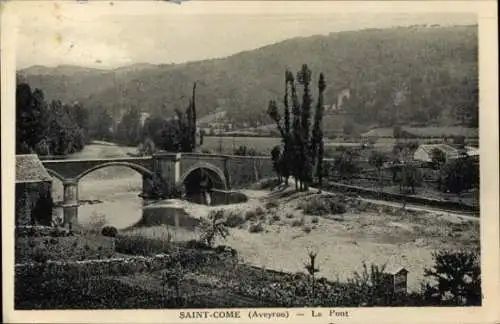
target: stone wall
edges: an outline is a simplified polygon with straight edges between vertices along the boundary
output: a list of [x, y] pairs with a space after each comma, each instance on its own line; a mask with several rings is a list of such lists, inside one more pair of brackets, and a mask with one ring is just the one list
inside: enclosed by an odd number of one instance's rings
[[50, 226], [52, 221], [52, 205], [53, 203], [51, 195], [52, 182], [35, 182], [31, 183], [16, 183], [16, 197], [15, 220], [16, 226], [41, 225]]

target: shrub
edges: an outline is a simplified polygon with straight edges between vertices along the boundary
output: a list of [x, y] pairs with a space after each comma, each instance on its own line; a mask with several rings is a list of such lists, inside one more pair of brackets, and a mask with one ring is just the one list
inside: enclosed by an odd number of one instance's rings
[[224, 210], [217, 210], [215, 211], [211, 211], [208, 216], [208, 220], [201, 223], [202, 240], [206, 242], [209, 246], [213, 246], [214, 240], [218, 237], [225, 238], [229, 235], [229, 231], [225, 223], [224, 216]]
[[289, 219], [291, 219], [295, 217], [293, 214], [289, 213], [288, 214], [287, 213], [285, 217]]
[[235, 249], [228, 246], [222, 245], [220, 245], [216, 247], [215, 250], [217, 253], [226, 254], [228, 254], [232, 256], [233, 257], [237, 257], [237, 252]]
[[245, 223], [245, 217], [242, 216], [240, 212], [231, 212], [227, 217], [225, 221], [226, 226], [233, 228], [237, 227]]
[[117, 235], [115, 243], [115, 251], [119, 253], [129, 254], [144, 255], [151, 255], [168, 252], [171, 247], [170, 238], [171, 240], [170, 234], [167, 239], [167, 240], [155, 238], [148, 238], [141, 235]]
[[302, 202], [298, 207], [303, 210], [305, 214], [321, 216], [331, 214], [342, 214], [346, 212], [346, 205], [342, 202], [333, 197], [327, 197], [322, 196], [318, 197], [314, 197], [308, 201]]
[[265, 208], [267, 209], [271, 209], [276, 208], [280, 205], [275, 201], [270, 201], [266, 203]]
[[354, 278], [348, 279], [347, 283], [349, 288], [346, 292], [346, 297], [357, 302], [358, 305], [363, 306], [368, 306], [383, 305], [387, 302], [386, 288], [384, 277], [385, 265], [380, 266], [372, 264], [369, 270], [365, 262], [363, 262], [363, 269], [362, 273], [354, 272]]
[[304, 226], [303, 229], [304, 232], [308, 234], [311, 232], [312, 228], [309, 226]]
[[437, 282], [435, 286], [427, 285], [424, 291], [426, 295], [436, 294], [441, 301], [447, 302], [446, 297], [448, 295], [452, 297], [449, 301], [454, 305], [481, 305], [481, 273], [479, 255], [478, 251], [467, 252], [459, 251], [449, 251], [443, 250], [438, 252], [432, 253], [435, 263], [432, 269], [425, 269], [425, 276], [436, 279]]
[[275, 214], [272, 215], [272, 220], [275, 221], [280, 221], [281, 219], [279, 215]]
[[260, 207], [255, 208], [257, 209], [251, 211], [247, 211], [245, 214], [245, 220], [248, 221], [253, 221], [263, 219], [266, 213], [264, 209]]
[[118, 231], [115, 227], [111, 226], [104, 226], [101, 231], [101, 233], [103, 236], [110, 237], [116, 237], [118, 233]]
[[39, 247], [35, 247], [33, 251], [32, 258], [35, 262], [43, 263], [48, 261], [49, 257], [49, 253], [46, 248], [42, 246], [37, 246]]
[[193, 239], [186, 242], [186, 248], [190, 249], [209, 250], [212, 248], [207, 244], [204, 242], [196, 240]]
[[265, 178], [267, 179], [263, 179], [256, 184], [255, 187], [258, 189], [264, 190], [267, 189], [271, 189], [279, 185], [280, 183], [280, 181], [278, 179], [274, 178]]
[[294, 227], [300, 227], [304, 225], [305, 223], [305, 219], [303, 216], [300, 220], [296, 220], [292, 221], [291, 226]]
[[315, 224], [319, 223], [319, 218], [318, 217], [314, 217], [311, 219], [311, 223]]
[[250, 225], [249, 230], [250, 233], [258, 233], [264, 231], [264, 228], [261, 222], [258, 223]]

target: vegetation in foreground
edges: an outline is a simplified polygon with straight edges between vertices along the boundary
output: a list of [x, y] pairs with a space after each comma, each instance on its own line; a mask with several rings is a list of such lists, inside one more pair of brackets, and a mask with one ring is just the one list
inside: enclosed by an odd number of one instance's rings
[[[354, 273], [346, 282], [330, 281], [321, 276], [322, 268], [317, 266], [325, 255], [325, 251], [309, 251], [309, 262], [304, 265], [305, 273], [285, 273], [253, 267], [239, 260], [237, 251], [226, 246], [214, 246], [214, 238], [230, 235], [230, 228], [243, 221], [249, 221], [256, 226], [269, 218], [273, 219], [273, 214], [276, 204], [268, 203], [265, 209], [257, 209], [238, 218], [236, 213], [226, 214], [220, 211], [213, 211], [209, 220], [201, 229], [200, 241], [191, 241], [181, 244], [170, 241], [168, 237], [153, 239], [125, 233], [115, 233], [110, 226], [103, 226], [100, 232], [104, 238], [113, 240], [116, 251], [120, 257], [131, 258], [138, 255], [152, 258], [159, 253], [176, 255], [172, 264], [161, 270], [149, 271], [143, 268], [134, 274], [113, 273], [114, 267], [99, 275], [80, 276], [70, 270], [63, 275], [52, 275], [49, 261], [52, 257], [31, 260], [45, 266], [44, 270], [15, 283], [16, 309], [102, 309], [111, 308], [240, 307], [265, 306], [269, 307], [320, 306], [324, 307], [343, 306], [363, 307], [378, 306], [469, 306], [481, 304], [481, 283], [479, 257], [479, 251], [437, 251], [434, 255], [434, 265], [426, 270], [427, 282], [423, 283], [420, 291], [406, 294], [395, 294], [388, 291], [384, 276], [384, 265], [363, 265], [363, 271]], [[312, 210], [322, 214], [325, 207], [318, 197], [306, 202]], [[97, 235], [95, 225], [93, 230], [89, 229], [73, 236]], [[62, 240], [57, 244], [66, 244]]]

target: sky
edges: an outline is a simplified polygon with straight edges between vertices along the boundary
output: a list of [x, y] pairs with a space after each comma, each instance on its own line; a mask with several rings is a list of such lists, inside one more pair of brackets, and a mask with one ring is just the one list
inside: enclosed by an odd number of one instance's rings
[[19, 1], [10, 8], [17, 26], [16, 41], [16, 65], [18, 69], [36, 65], [54, 66], [61, 65], [74, 65], [107, 69], [138, 63], [176, 63], [224, 57], [240, 52], [257, 48], [295, 37], [303, 37], [340, 31], [368, 28], [383, 28], [416, 24], [477, 24], [477, 16], [466, 7], [454, 6], [429, 6], [387, 5], [388, 2], [367, 4], [318, 2], [309, 3], [297, 2], [236, 2], [191, 1], [175, 4], [162, 1], [114, 1], [63, 2], [43, 1]]

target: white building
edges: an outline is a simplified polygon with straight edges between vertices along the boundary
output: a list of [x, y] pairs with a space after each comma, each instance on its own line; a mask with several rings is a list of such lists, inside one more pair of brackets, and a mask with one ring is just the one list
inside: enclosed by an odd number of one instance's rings
[[[447, 161], [452, 159], [456, 159], [461, 157], [461, 151], [458, 149], [446, 144], [421, 144], [418, 148], [413, 154], [414, 160], [426, 162], [432, 162], [433, 150], [437, 149], [444, 153], [445, 158]], [[467, 146], [466, 145], [465, 150], [468, 156], [479, 157], [479, 149]]]

